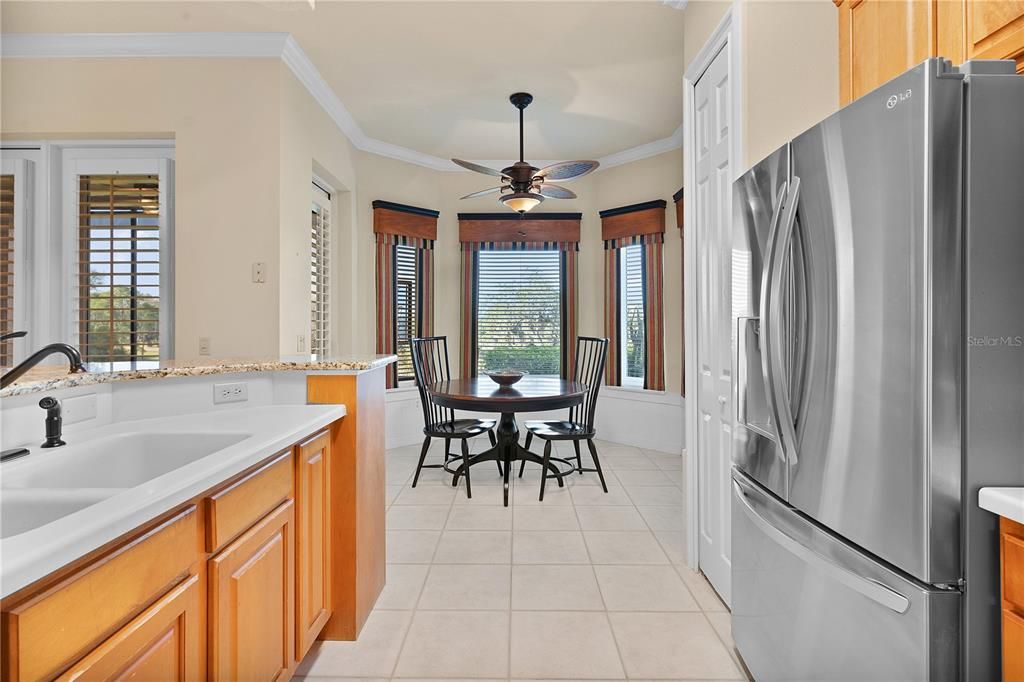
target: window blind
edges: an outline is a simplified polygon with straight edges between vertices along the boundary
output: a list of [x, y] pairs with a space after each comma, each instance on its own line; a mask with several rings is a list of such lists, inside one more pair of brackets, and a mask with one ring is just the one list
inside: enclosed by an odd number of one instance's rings
[[561, 293], [560, 253], [556, 251], [485, 251], [479, 251], [477, 317], [477, 372], [510, 368], [545, 376], [560, 375]]
[[405, 245], [395, 245], [395, 330], [396, 352], [398, 359], [398, 381], [414, 379], [415, 375], [412, 363], [411, 348], [411, 340], [418, 335], [417, 312], [417, 300], [419, 292], [417, 290], [417, 248]]
[[620, 249], [622, 289], [622, 343], [624, 378], [642, 379], [644, 375], [645, 332], [643, 278], [643, 245], [630, 245]]
[[310, 353], [319, 356], [325, 356], [330, 354], [330, 259], [331, 244], [330, 195], [314, 183], [313, 188], [314, 197], [312, 206], [310, 244], [310, 301], [311, 315], [310, 338]]
[[[2, 174], [0, 178], [0, 333], [6, 334], [14, 331], [14, 251], [15, 247], [14, 236], [14, 174]], [[13, 341], [0, 343], [0, 366], [7, 367], [13, 365]]]
[[78, 258], [79, 279], [77, 307], [81, 351], [86, 362], [103, 364], [112, 369], [155, 366], [159, 364], [160, 254], [160, 228], [159, 181], [157, 175], [115, 175], [94, 174], [78, 176], [79, 233]]

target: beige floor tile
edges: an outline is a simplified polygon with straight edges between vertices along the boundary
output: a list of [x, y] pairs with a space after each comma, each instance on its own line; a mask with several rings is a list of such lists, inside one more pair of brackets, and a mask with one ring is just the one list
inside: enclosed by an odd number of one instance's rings
[[617, 474], [622, 472], [648, 470], [661, 472], [657, 465], [644, 455], [638, 452], [634, 454], [632, 454], [605, 457], [601, 457], [602, 466], [613, 471]]
[[655, 531], [655, 536], [672, 563], [680, 565], [686, 565], [686, 533], [683, 531]]
[[593, 567], [608, 611], [700, 611], [699, 607], [676, 571], [671, 566], [637, 566], [602, 565]]
[[575, 680], [582, 679], [624, 679], [625, 675], [606, 616], [602, 613], [570, 612], [513, 612], [511, 632], [511, 675], [517, 677], [532, 678], [539, 677]]
[[315, 643], [298, 669], [297, 674], [311, 676], [390, 677], [414, 612], [375, 610], [370, 615], [357, 641], [353, 642], [325, 641]]
[[627, 506], [634, 505], [623, 487], [610, 486], [606, 494], [600, 486], [572, 487], [571, 492], [573, 503], [578, 506]]
[[457, 678], [504, 678], [508, 676], [509, 629], [509, 611], [428, 611], [420, 610], [415, 613], [395, 670], [395, 676], [450, 679]]
[[705, 611], [716, 612], [727, 611], [726, 607], [705, 577], [701, 574], [691, 570], [686, 566], [680, 565], [676, 569], [701, 608]]
[[648, 531], [586, 531], [584, 534], [593, 564], [666, 564], [670, 562], [652, 533]]
[[579, 525], [574, 508], [570, 506], [551, 507], [539, 506], [520, 506], [513, 509], [513, 530], [546, 530], [550, 531], [571, 530], [579, 530]]
[[479, 485], [474, 479], [472, 489], [472, 498], [467, 498], [464, 482], [460, 482], [458, 490], [458, 494], [455, 498], [455, 506], [499, 506], [503, 505], [503, 486], [499, 485]]
[[387, 512], [387, 529], [392, 530], [440, 530], [444, 528], [448, 515], [449, 507], [445, 505], [395, 505]]
[[603, 611], [605, 607], [592, 566], [583, 565], [513, 565], [512, 570], [512, 609], [517, 610], [554, 610]]
[[625, 485], [625, 489], [633, 503], [638, 506], [679, 506], [683, 504], [683, 494], [680, 488], [673, 485], [653, 486]]
[[685, 512], [682, 506], [637, 506], [637, 510], [651, 531], [683, 531], [685, 527], [684, 519]]
[[393, 504], [398, 497], [405, 489], [405, 487], [401, 485], [392, 485], [388, 484], [386, 488], [386, 504], [389, 505]]
[[441, 535], [441, 531], [415, 530], [396, 530], [387, 532], [387, 559], [389, 563], [430, 563], [433, 557], [436, 546]]
[[629, 677], [742, 679], [742, 675], [733, 661], [728, 651], [702, 613], [610, 613], [609, 617]]
[[386, 583], [375, 605], [375, 609], [390, 610], [411, 610], [415, 608], [429, 568], [427, 564], [389, 564], [386, 569]]
[[506, 564], [511, 562], [511, 547], [512, 533], [508, 531], [459, 531], [445, 530], [441, 537], [434, 560], [436, 563], [455, 564]]
[[482, 504], [454, 505], [446, 525], [446, 530], [486, 530], [499, 531], [512, 529], [513, 510], [500, 505]]
[[676, 469], [672, 470], [664, 470], [663, 472], [668, 479], [675, 485], [678, 487], [683, 488], [685, 483], [685, 473], [680, 469]]
[[[554, 481], [549, 481], [545, 491], [545, 497], [544, 501], [539, 501], [539, 483], [525, 482], [516, 479], [512, 493], [513, 506], [564, 506], [573, 504], [569, 491], [571, 486], [559, 487]], [[575, 489], [582, 489], [582, 486]]]
[[633, 531], [648, 530], [643, 518], [633, 506], [575, 506], [581, 528], [585, 530], [629, 530]]
[[450, 505], [455, 497], [456, 489], [437, 483], [421, 483], [415, 488], [405, 487], [393, 503], [397, 505]]
[[510, 568], [509, 564], [499, 565], [452, 565], [436, 563], [432, 565], [421, 595], [418, 608], [424, 610], [505, 610], [509, 608], [510, 600]]
[[513, 563], [520, 564], [586, 564], [590, 563], [583, 537], [579, 531], [515, 531], [513, 535]]
[[684, 465], [685, 459], [681, 453], [667, 453], [648, 450], [643, 450], [644, 454], [661, 469], [666, 471], [673, 470], [682, 470]]
[[634, 470], [616, 470], [616, 475], [618, 479], [623, 486], [648, 486], [673, 485], [672, 481], [664, 472], [659, 469], [638, 469]]

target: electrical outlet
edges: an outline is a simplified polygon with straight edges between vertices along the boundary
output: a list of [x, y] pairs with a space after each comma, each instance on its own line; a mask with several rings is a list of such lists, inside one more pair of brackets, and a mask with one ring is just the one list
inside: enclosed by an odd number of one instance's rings
[[296, 348], [296, 352], [301, 353], [306, 352], [306, 344], [305, 335], [299, 334], [297, 337]]
[[207, 337], [200, 337], [198, 343], [198, 351], [199, 355], [204, 356], [210, 356], [210, 339]]
[[248, 390], [246, 381], [234, 383], [214, 384], [214, 404], [248, 401]]
[[252, 283], [266, 283], [266, 264], [262, 262], [257, 262], [252, 264]]

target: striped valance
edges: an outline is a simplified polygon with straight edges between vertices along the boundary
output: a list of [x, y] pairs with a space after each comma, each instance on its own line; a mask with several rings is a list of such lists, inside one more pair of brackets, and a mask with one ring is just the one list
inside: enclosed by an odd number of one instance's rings
[[524, 251], [546, 250], [559, 251], [579, 251], [579, 242], [575, 241], [563, 242], [538, 242], [534, 241], [526, 242], [509, 241], [475, 242], [461, 242], [462, 251], [482, 251], [501, 250]]
[[435, 240], [412, 237], [402, 235], [383, 233], [375, 233], [375, 242], [378, 244], [384, 244], [410, 246], [419, 249], [423, 249], [430, 250], [434, 249]]
[[650, 233], [605, 240], [604, 247], [607, 250], [616, 249], [631, 245], [643, 245], [659, 243], [664, 243], [664, 233]]

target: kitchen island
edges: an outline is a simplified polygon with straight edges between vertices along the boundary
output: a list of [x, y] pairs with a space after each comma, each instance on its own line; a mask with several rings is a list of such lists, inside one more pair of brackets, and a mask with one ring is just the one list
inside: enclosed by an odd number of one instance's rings
[[[3, 448], [27, 446], [29, 455], [3, 463], [0, 497], [3, 678], [12, 680], [120, 670], [129, 663], [141, 670], [162, 660], [180, 665], [185, 677], [261, 679], [289, 675], [315, 639], [356, 639], [385, 582], [384, 372], [393, 355], [314, 361], [243, 360], [175, 363], [156, 369], [64, 375], [50, 368], [35, 370], [2, 392]], [[44, 396], [61, 399], [65, 410], [64, 447], [40, 450], [43, 415], [36, 402]]]

